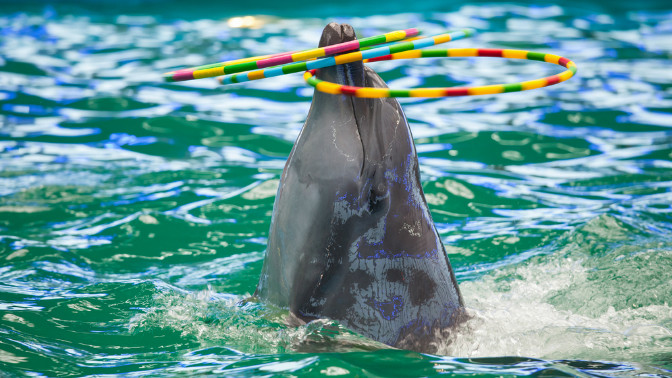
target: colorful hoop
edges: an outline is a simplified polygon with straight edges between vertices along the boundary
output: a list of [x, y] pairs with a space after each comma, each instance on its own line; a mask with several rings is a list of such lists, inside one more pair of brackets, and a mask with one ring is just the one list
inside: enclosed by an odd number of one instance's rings
[[169, 82], [183, 81], [218, 76], [242, 72], [290, 63], [303, 61], [341, 53], [380, 44], [401, 40], [419, 35], [420, 31], [415, 28], [410, 28], [379, 35], [314, 49], [248, 58], [188, 68], [170, 72], [164, 74], [164, 79]]
[[[251, 71], [247, 73], [226, 76], [219, 78], [220, 83], [225, 84], [231, 84], [261, 79], [321, 68], [358, 61], [377, 58], [388, 55], [416, 49], [424, 48], [451, 41], [468, 37], [474, 33], [473, 29], [465, 29], [454, 32], [445, 33], [410, 41], [404, 41], [380, 47], [338, 55], [306, 62], [301, 62], [282, 65], [260, 70]], [[242, 65], [250, 65], [253, 63], [246, 63]], [[350, 43], [355, 41], [345, 42]]]
[[321, 80], [315, 77], [315, 70], [308, 71], [303, 75], [308, 84], [314, 87], [321, 92], [367, 98], [400, 97], [449, 97], [482, 95], [515, 92], [545, 87], [565, 81], [572, 77], [577, 71], [575, 63], [569, 59], [556, 55], [532, 52], [523, 50], [499, 49], [482, 49], [464, 48], [466, 49], [420, 50], [407, 51], [365, 60], [363, 62], [370, 62], [390, 60], [435, 57], [494, 57], [542, 61], [559, 65], [567, 68], [565, 72], [539, 79], [509, 84], [500, 84], [483, 86], [436, 88], [398, 89], [347, 86]]
[[[305, 71], [304, 78], [309, 84], [318, 90], [327, 93], [369, 98], [396, 97], [449, 97], [493, 94], [522, 91], [549, 86], [568, 80], [577, 72], [576, 64], [569, 59], [556, 55], [509, 49], [479, 49], [467, 48], [423, 51], [419, 49], [471, 36], [474, 29], [465, 29], [449, 33], [440, 34], [430, 37], [417, 37], [421, 32], [416, 28], [407, 29], [315, 49], [254, 57], [183, 69], [164, 74], [164, 80], [171, 82], [226, 75], [218, 79], [223, 84], [230, 84], [266, 78]], [[321, 80], [314, 76], [316, 69], [359, 61], [371, 62], [400, 59], [408, 59], [432, 57], [477, 57], [495, 57], [542, 61], [559, 65], [568, 69], [562, 73], [538, 79], [515, 83], [467, 87], [399, 89], [360, 87], [342, 85]], [[348, 52], [357, 49], [361, 51]]]

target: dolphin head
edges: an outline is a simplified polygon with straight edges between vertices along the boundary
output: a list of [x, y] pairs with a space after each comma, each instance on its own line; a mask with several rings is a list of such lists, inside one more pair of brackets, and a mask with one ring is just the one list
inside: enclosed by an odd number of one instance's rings
[[[333, 133], [334, 144], [343, 152], [347, 161], [358, 161], [358, 170], [365, 176], [372, 170], [382, 172], [379, 166], [389, 164], [389, 159], [401, 160], [416, 159], [415, 148], [403, 111], [395, 98], [361, 98], [323, 93], [315, 90], [310, 110], [303, 131], [315, 132], [319, 129], [326, 133]], [[376, 72], [361, 61], [318, 69], [316, 75], [320, 80], [357, 87], [387, 88], [386, 83]], [[319, 43], [320, 47], [356, 40], [355, 31], [351, 25], [331, 22], [324, 29]], [[334, 122], [341, 126], [334, 127]], [[387, 156], [388, 162], [384, 161]]]

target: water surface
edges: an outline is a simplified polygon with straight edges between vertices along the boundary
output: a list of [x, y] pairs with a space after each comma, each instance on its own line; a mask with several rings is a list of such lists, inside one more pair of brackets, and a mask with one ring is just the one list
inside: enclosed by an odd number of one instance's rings
[[[9, 7], [0, 16], [0, 370], [11, 374], [56, 376], [213, 374], [238, 376], [293, 375], [423, 376], [427, 375], [672, 376], [672, 129], [672, 11], [659, 6], [644, 11], [617, 4], [607, 10], [598, 5], [458, 4], [446, 10], [333, 17], [333, 11], [297, 16], [280, 13], [255, 18], [251, 28], [236, 28], [237, 21], [215, 15], [143, 12], [77, 11], [91, 5], [83, 2], [63, 8], [31, 4], [23, 13]], [[479, 34], [449, 47], [522, 48], [568, 56], [580, 66], [578, 76], [560, 85], [522, 93], [454, 99], [401, 99], [416, 141], [426, 196], [473, 319], [439, 346], [440, 355], [427, 355], [387, 348], [326, 320], [295, 328], [284, 325], [285, 312], [253, 302], [240, 303], [254, 291], [262, 264], [273, 202], [284, 163], [309, 109], [312, 92], [299, 74], [224, 88], [208, 79], [180, 84], [161, 82], [162, 71], [218, 61], [314, 47], [327, 21], [350, 22], [363, 37], [417, 25], [429, 35], [453, 28], [474, 27]], [[392, 87], [475, 85], [527, 80], [560, 72], [556, 66], [542, 63], [476, 58], [399, 61], [371, 64]]]

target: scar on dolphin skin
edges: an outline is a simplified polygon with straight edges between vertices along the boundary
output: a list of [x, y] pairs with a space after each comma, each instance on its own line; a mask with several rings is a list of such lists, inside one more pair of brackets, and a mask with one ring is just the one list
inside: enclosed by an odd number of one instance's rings
[[[429, 212], [420, 181], [417, 156], [410, 129], [399, 103], [393, 98], [358, 98], [315, 91], [308, 116], [285, 165], [275, 201], [269, 234], [267, 252], [255, 295], [263, 301], [289, 309], [292, 323], [299, 324], [322, 318], [330, 318], [363, 335], [389, 345], [424, 352], [434, 352], [442, 334], [449, 332], [465, 317], [463, 302], [453, 271]], [[364, 87], [387, 88], [385, 82], [370, 68], [360, 61], [319, 69], [316, 74], [320, 79], [345, 85]], [[351, 25], [332, 23], [324, 28], [319, 47], [355, 40], [355, 32]]]

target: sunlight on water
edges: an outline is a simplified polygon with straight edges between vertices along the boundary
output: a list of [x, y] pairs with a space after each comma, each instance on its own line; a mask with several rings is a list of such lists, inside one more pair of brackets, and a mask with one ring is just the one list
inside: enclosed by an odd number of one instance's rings
[[[670, 10], [644, 11], [608, 11], [597, 4], [572, 5], [463, 5], [449, 11], [334, 18], [287, 18], [244, 14], [222, 19], [155, 14], [125, 15], [103, 11], [83, 16], [81, 11], [47, 7], [33, 12], [0, 14], [0, 262], [0, 371], [56, 376], [213, 374], [242, 376], [284, 374], [419, 376], [442, 374], [594, 376], [672, 375], [672, 244], [672, 131], [672, 27]], [[299, 74], [223, 88], [213, 80], [163, 84], [161, 72], [199, 64], [315, 47], [325, 23], [350, 22], [363, 37], [415, 26], [429, 35], [456, 28], [473, 27], [480, 32], [471, 39], [451, 43], [449, 47], [514, 48], [556, 53], [573, 59], [579, 67], [579, 76], [557, 86], [521, 93], [452, 99], [400, 99], [416, 140], [426, 198], [460, 283], [471, 319], [440, 344], [441, 357], [395, 350], [358, 335], [327, 319], [296, 327], [288, 325], [287, 312], [251, 300], [261, 268], [276, 190], [284, 164], [309, 110], [312, 93]], [[371, 64], [392, 87], [480, 85], [527, 80], [557, 73], [559, 68], [544, 63], [477, 58], [394, 61]]]

